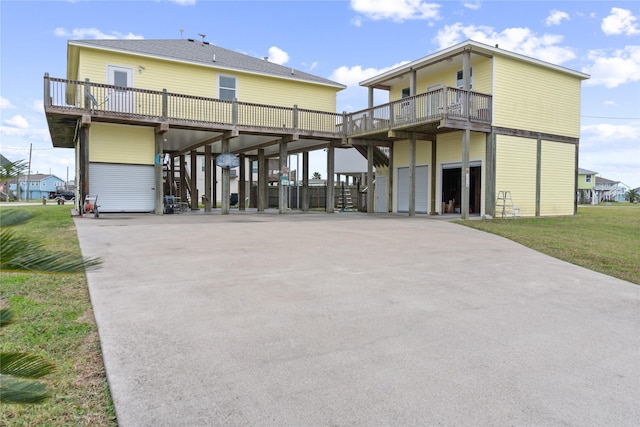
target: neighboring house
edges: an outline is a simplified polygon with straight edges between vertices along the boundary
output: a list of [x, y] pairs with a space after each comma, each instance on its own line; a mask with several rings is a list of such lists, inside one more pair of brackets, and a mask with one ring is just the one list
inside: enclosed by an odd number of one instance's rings
[[578, 191], [576, 196], [579, 204], [598, 204], [598, 199], [596, 195], [595, 188], [596, 178], [597, 172], [591, 171], [586, 169], [578, 168]]
[[[581, 82], [589, 75], [473, 41], [466, 41], [361, 82], [369, 91], [369, 108], [351, 113], [336, 114], [336, 93], [345, 86], [323, 78], [221, 48], [203, 41], [187, 40], [98, 40], [69, 42], [67, 79], [45, 77], [45, 108], [54, 147], [76, 147], [79, 199], [88, 194], [99, 194], [103, 211], [162, 211], [162, 198], [177, 180], [181, 197], [189, 198], [201, 172], [197, 159], [204, 157], [204, 192], [211, 201], [214, 158], [229, 160], [227, 152], [239, 157], [238, 190], [242, 209], [247, 181], [257, 180], [258, 194], [255, 206], [264, 210], [270, 169], [285, 177], [287, 157], [292, 154], [302, 153], [302, 206], [305, 210], [309, 151], [327, 150], [327, 200], [335, 200], [335, 149], [355, 148], [367, 158], [367, 176], [375, 178], [375, 191], [367, 191], [367, 211], [426, 213], [460, 212], [464, 219], [470, 214], [496, 216], [506, 208], [498, 200], [512, 200], [522, 216], [573, 215], [576, 211]], [[232, 177], [229, 168], [220, 171], [222, 211], [227, 214]], [[374, 106], [375, 91], [387, 91], [389, 102]], [[269, 159], [280, 158], [277, 170], [269, 167]], [[280, 212], [286, 212], [285, 197], [279, 197]], [[257, 175], [251, 174], [253, 161], [258, 163]], [[327, 211], [333, 212], [334, 204], [327, 203]]]
[[626, 194], [630, 187], [624, 184], [619, 181], [615, 181], [600, 177], [595, 177], [595, 192], [599, 202], [624, 202], [626, 199]]
[[43, 197], [47, 199], [56, 192], [58, 188], [63, 188], [65, 183], [62, 179], [54, 175], [48, 174], [32, 174], [28, 175], [21, 175], [19, 178], [19, 187], [16, 182], [10, 182], [9, 186], [9, 190], [12, 194], [17, 195], [17, 188], [20, 191], [19, 198], [23, 200], [35, 200], [42, 199]]

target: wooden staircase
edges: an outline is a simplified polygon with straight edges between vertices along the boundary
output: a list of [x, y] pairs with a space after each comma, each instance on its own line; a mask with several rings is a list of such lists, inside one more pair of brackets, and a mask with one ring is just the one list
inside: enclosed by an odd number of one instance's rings
[[[375, 168], [384, 167], [389, 167], [389, 158], [387, 154], [378, 147], [374, 145], [373, 150], [373, 164]], [[356, 150], [360, 153], [368, 160], [368, 151], [367, 146], [361, 145], [353, 145]]]

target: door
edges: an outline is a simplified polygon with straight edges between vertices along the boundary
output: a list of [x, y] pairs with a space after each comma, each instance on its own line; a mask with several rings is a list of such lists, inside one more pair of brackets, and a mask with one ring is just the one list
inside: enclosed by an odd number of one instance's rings
[[[428, 165], [416, 166], [415, 195], [415, 209], [416, 213], [428, 213]], [[409, 206], [410, 183], [409, 176], [409, 167], [399, 167], [398, 170], [397, 189], [398, 205], [397, 212], [409, 212]]]
[[104, 163], [91, 163], [89, 167], [89, 195], [99, 197], [97, 202], [101, 212], [152, 212], [155, 208], [155, 189], [154, 166], [149, 165], [116, 164]]
[[109, 89], [107, 95], [108, 99], [106, 101], [107, 109], [112, 112], [133, 113], [134, 111], [134, 93], [125, 89], [133, 87], [133, 69], [119, 66], [107, 65], [108, 79], [108, 84], [119, 87], [114, 89]]
[[387, 176], [382, 175], [375, 178], [375, 205], [374, 212], [381, 213], [388, 213], [387, 204], [387, 198], [388, 200], [387, 191]]

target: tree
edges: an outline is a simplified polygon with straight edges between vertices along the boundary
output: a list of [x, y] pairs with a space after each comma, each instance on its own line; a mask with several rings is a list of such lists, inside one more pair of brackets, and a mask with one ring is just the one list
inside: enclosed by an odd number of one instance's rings
[[[48, 252], [44, 249], [42, 244], [32, 239], [17, 236], [7, 228], [22, 223], [32, 218], [32, 214], [24, 210], [10, 209], [5, 211], [0, 211], [0, 222], [2, 226], [0, 230], [0, 271], [9, 272], [75, 273], [98, 267], [102, 262], [97, 258], [85, 258]], [[41, 356], [28, 353], [11, 351], [12, 352], [0, 352], [0, 402], [22, 404], [43, 402], [51, 395], [45, 384], [35, 380], [55, 371], [55, 365]], [[1, 308], [0, 313], [0, 327], [6, 327], [14, 321], [12, 312], [7, 308]]]
[[314, 172], [312, 178], [315, 179], [321, 179], [321, 175], [320, 172]]
[[[6, 163], [0, 166], [0, 183], [4, 183], [6, 190], [6, 201], [10, 200], [9, 199], [9, 181], [18, 177], [26, 170], [27, 164], [25, 160], [20, 160], [18, 161]], [[17, 186], [17, 190], [19, 193], [19, 182]]]
[[632, 203], [640, 202], [640, 194], [637, 189], [631, 189], [629, 190], [628, 190], [625, 196], [626, 200], [627, 200]]

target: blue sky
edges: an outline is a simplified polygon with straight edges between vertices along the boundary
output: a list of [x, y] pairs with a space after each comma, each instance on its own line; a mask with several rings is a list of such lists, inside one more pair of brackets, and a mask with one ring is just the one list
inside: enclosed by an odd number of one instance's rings
[[[407, 61], [414, 60], [469, 38], [590, 74], [592, 79], [583, 82], [580, 157], [580, 167], [596, 171], [602, 176], [635, 187], [640, 186], [640, 2], [622, 1], [429, 1], [417, 0], [266, 1], [219, 1], [209, 0], [151, 1], [12, 1], [0, 0], [0, 152], [11, 160], [28, 159], [30, 143], [33, 147], [31, 171], [54, 174], [73, 179], [73, 150], [52, 148], [42, 106], [43, 89], [42, 78], [46, 71], [53, 77], [66, 77], [66, 44], [69, 39], [122, 38], [167, 39], [184, 37], [199, 39], [199, 32], [211, 43], [257, 57], [269, 56], [270, 60], [343, 83], [349, 87], [338, 94], [337, 111], [352, 111], [366, 107], [367, 95], [358, 82]], [[311, 170], [323, 169], [322, 156], [312, 156]], [[377, 98], [376, 104], [387, 101]]]

